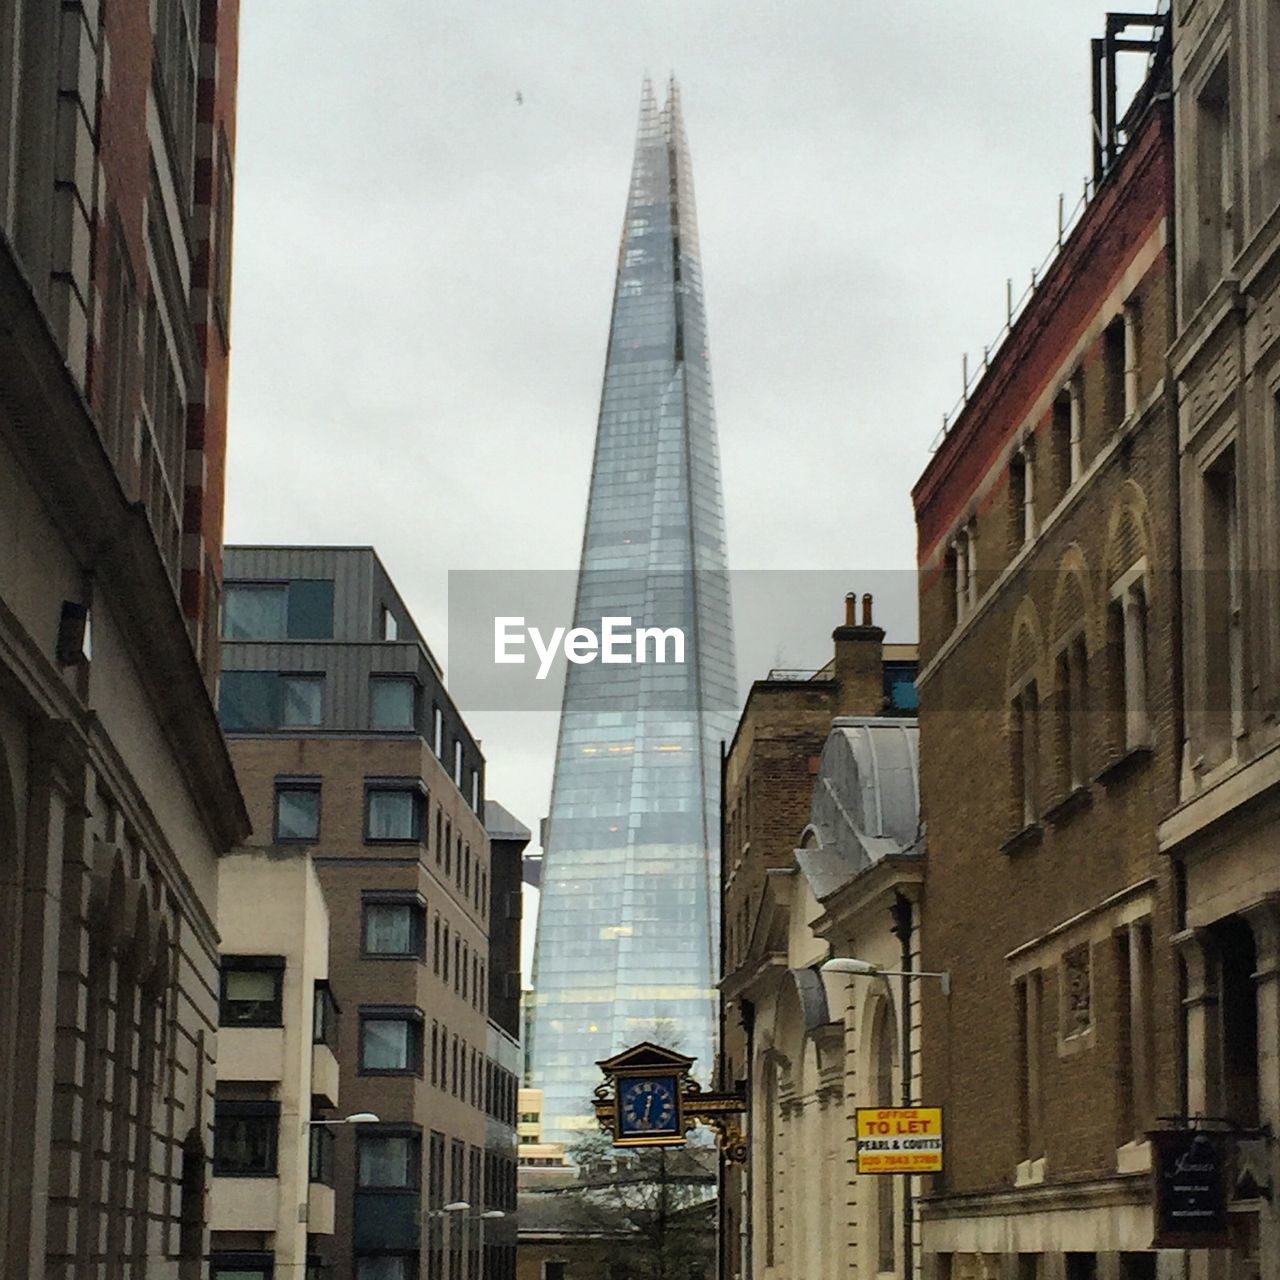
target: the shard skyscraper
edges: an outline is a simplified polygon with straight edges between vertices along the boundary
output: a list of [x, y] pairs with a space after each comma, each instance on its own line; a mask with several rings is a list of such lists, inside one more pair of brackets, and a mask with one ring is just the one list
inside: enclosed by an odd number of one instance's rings
[[719, 750], [735, 725], [736, 690], [721, 486], [690, 160], [675, 82], [661, 106], [646, 80], [620, 251], [576, 598], [575, 624], [599, 633], [604, 617], [630, 617], [634, 626], [680, 628], [686, 639], [685, 663], [570, 664], [563, 701], [537, 929], [529, 1049], [530, 1084], [544, 1091], [544, 1141], [567, 1140], [575, 1129], [592, 1126], [590, 1098], [600, 1076], [594, 1062], [638, 1040], [656, 1038], [698, 1059], [694, 1073], [709, 1080], [715, 1048], [718, 953]]

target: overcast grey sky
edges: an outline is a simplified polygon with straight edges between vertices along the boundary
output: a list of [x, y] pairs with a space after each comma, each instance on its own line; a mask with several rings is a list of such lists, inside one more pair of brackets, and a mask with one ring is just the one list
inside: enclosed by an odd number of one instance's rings
[[[693, 157], [732, 568], [847, 570], [850, 589], [869, 589], [866, 571], [914, 564], [910, 489], [961, 386], [961, 352], [979, 353], [1003, 320], [1005, 276], [1022, 286], [1055, 239], [1058, 192], [1076, 199], [1089, 163], [1089, 38], [1102, 32], [1103, 0], [551, 0], [441, 4], [425, 0], [256, 0], [242, 6], [227, 540], [375, 544], [437, 654], [444, 658], [448, 569], [577, 567], [613, 281], [642, 77], [678, 74]], [[472, 716], [489, 758], [489, 791], [535, 828], [548, 803], [555, 715]], [[816, 666], [827, 658], [839, 599], [824, 614], [790, 621], [808, 641], [739, 632], [739, 665], [746, 680], [776, 661]], [[889, 618], [890, 639], [914, 639], [913, 620]]]

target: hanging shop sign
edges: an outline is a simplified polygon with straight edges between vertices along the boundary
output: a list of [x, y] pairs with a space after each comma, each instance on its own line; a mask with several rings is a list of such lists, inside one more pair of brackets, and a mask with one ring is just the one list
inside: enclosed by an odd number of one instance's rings
[[1152, 1248], [1228, 1248], [1226, 1145], [1222, 1135], [1194, 1129], [1157, 1130], [1149, 1134], [1153, 1152], [1154, 1235]]
[[941, 1108], [856, 1108], [857, 1174], [920, 1174], [941, 1172], [943, 1168], [943, 1117]]

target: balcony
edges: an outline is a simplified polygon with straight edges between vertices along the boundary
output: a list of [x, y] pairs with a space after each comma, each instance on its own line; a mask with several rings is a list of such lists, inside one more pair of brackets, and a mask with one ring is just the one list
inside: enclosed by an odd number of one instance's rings
[[279, 1201], [279, 1181], [274, 1177], [220, 1177], [213, 1178], [209, 1226], [212, 1231], [245, 1232], [274, 1232], [278, 1229]]
[[280, 1027], [234, 1027], [222, 1026], [218, 1033], [218, 1077], [220, 1081], [278, 1082], [284, 1080], [284, 1029]]
[[332, 1187], [313, 1182], [309, 1185], [307, 1204], [307, 1229], [309, 1234], [333, 1235], [335, 1228], [335, 1192]]
[[311, 1080], [312, 1106], [314, 1110], [334, 1108], [338, 1105], [339, 1089], [339, 1065], [333, 1050], [326, 1044], [317, 1044], [313, 1046]]

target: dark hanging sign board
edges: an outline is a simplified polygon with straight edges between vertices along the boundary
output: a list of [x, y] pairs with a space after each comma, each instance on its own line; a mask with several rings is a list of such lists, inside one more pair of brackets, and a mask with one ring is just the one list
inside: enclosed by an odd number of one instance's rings
[[1154, 1189], [1154, 1229], [1153, 1248], [1168, 1249], [1229, 1248], [1227, 1197], [1226, 1145], [1222, 1135], [1191, 1129], [1154, 1131], [1149, 1136], [1152, 1144]]

